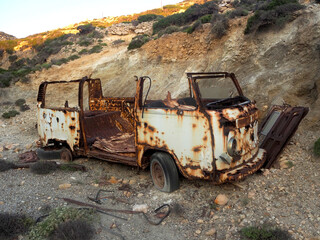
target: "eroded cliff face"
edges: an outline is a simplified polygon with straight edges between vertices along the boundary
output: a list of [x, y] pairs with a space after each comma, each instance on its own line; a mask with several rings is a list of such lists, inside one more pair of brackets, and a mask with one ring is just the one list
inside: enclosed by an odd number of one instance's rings
[[[214, 39], [210, 33], [210, 24], [206, 24], [192, 34], [181, 33], [174, 33], [149, 42], [137, 50], [127, 51], [127, 45], [136, 34], [132, 33], [124, 36], [108, 36], [103, 41], [109, 44], [101, 53], [83, 56], [79, 59], [60, 66], [54, 66], [47, 70], [43, 70], [32, 75], [30, 84], [17, 83], [8, 89], [0, 89], [0, 101], [7, 101], [11, 98], [25, 97], [29, 101], [35, 101], [38, 85], [43, 81], [52, 81], [77, 79], [85, 76], [98, 77], [102, 80], [105, 96], [134, 96], [136, 85], [134, 76], [150, 76], [152, 80], [151, 95], [163, 100], [169, 90], [173, 97], [182, 96], [187, 92], [188, 86], [185, 72], [195, 71], [220, 71], [235, 72], [246, 96], [257, 101], [262, 117], [273, 104], [284, 104], [307, 106], [311, 109], [302, 126], [320, 129], [320, 8], [320, 4], [311, 4], [306, 9], [297, 13], [297, 18], [278, 31], [270, 30], [252, 35], [243, 35], [247, 20], [245, 17], [232, 20], [227, 35], [220, 39]], [[116, 46], [111, 43], [120, 38], [126, 41]], [[57, 98], [61, 95], [57, 94]]]
[[184, 94], [187, 89], [186, 72], [193, 71], [223, 71], [234, 72], [238, 78], [245, 94], [251, 99], [255, 99], [263, 113], [273, 104], [283, 104], [298, 105], [311, 107], [307, 118], [306, 126], [320, 126], [319, 120], [320, 116], [320, 5], [309, 5], [306, 9], [298, 13], [296, 19], [280, 30], [271, 30], [247, 36], [243, 34], [247, 18], [234, 19], [230, 24], [230, 28], [227, 35], [218, 40], [211, 37], [209, 25], [205, 25], [199, 30], [190, 35], [185, 33], [174, 33], [149, 42], [140, 49], [128, 52], [124, 48], [114, 55], [102, 58], [94, 69], [92, 77], [101, 77], [106, 94], [114, 96], [133, 96], [135, 89], [134, 75], [140, 76], [149, 75], [153, 80], [152, 90], [157, 97], [165, 98], [168, 89], [174, 97]]

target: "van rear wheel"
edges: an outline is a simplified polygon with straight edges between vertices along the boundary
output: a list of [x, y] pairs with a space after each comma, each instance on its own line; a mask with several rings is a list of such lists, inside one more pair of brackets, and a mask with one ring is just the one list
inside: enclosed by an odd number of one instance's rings
[[163, 192], [172, 192], [178, 189], [179, 187], [179, 176], [177, 168], [174, 161], [170, 155], [166, 153], [160, 152], [156, 152], [158, 153], [154, 153], [151, 157], [151, 161], [150, 170], [152, 179], [155, 187], [159, 190]]
[[73, 159], [73, 157], [71, 151], [67, 148], [65, 147], [61, 150], [60, 155], [60, 159], [64, 161], [72, 161]]

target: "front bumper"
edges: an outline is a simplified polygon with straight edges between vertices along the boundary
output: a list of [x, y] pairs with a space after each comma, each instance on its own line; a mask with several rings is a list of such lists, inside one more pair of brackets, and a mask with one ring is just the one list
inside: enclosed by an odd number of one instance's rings
[[256, 155], [244, 163], [236, 167], [235, 168], [217, 172], [216, 177], [216, 182], [219, 184], [227, 182], [237, 181], [242, 179], [247, 176], [252, 174], [262, 167], [266, 159], [267, 154], [265, 150], [260, 148]]

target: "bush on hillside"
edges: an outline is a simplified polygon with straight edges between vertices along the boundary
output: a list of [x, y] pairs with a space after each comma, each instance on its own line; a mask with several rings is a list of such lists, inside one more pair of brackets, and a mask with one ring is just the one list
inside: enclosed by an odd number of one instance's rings
[[162, 35], [169, 34], [176, 32], [179, 32], [180, 31], [180, 27], [176, 26], [170, 26], [166, 28], [167, 29], [162, 30], [158, 33], [158, 37], [161, 37]]
[[201, 20], [197, 20], [193, 25], [186, 30], [187, 33], [190, 34], [192, 33], [201, 26], [202, 23]]
[[88, 52], [90, 53], [88, 54], [99, 53], [102, 51], [103, 47], [100, 45], [95, 45], [95, 46], [91, 48]]
[[265, 2], [261, 5], [257, 5], [257, 11], [248, 19], [246, 28], [244, 33], [247, 34], [254, 32], [258, 30], [262, 30], [268, 27], [273, 26], [280, 28], [284, 26], [284, 24], [293, 19], [292, 13], [305, 7], [299, 4], [297, 0], [273, 0], [269, 2]]
[[164, 18], [153, 24], [153, 34], [155, 34], [164, 29], [172, 25], [181, 26], [185, 25], [194, 21], [203, 16], [210, 14], [215, 13], [218, 11], [218, 7], [216, 3], [214, 1], [210, 1], [205, 3], [201, 5], [195, 4], [193, 5], [184, 12], [171, 15]]
[[17, 60], [18, 56], [17, 58], [17, 55], [10, 55], [9, 58], [8, 58], [10, 63], [11, 63]]
[[145, 35], [139, 35], [133, 38], [129, 45], [127, 49], [130, 50], [134, 49], [139, 48], [143, 45], [149, 41], [150, 41], [150, 37], [148, 35], [144, 34]]
[[81, 25], [77, 27], [77, 30], [79, 30], [79, 34], [81, 35], [85, 35], [95, 30], [95, 27], [91, 24], [87, 24], [85, 25]]
[[200, 19], [200, 20], [202, 24], [206, 23], [210, 23], [212, 18], [212, 14], [207, 14], [209, 15], [202, 16]]
[[145, 14], [147, 15], [143, 15], [139, 16], [137, 20], [141, 23], [142, 22], [147, 22], [157, 20], [159, 20], [165, 17], [161, 15], [151, 14]]
[[220, 15], [216, 14], [218, 15], [214, 15], [211, 21], [212, 25], [211, 33], [212, 33], [214, 37], [219, 39], [226, 34], [229, 27], [229, 25], [227, 17], [224, 15]]
[[234, 10], [227, 13], [228, 18], [232, 19], [237, 17], [246, 16], [249, 14], [248, 10], [245, 9], [241, 7], [237, 8]]

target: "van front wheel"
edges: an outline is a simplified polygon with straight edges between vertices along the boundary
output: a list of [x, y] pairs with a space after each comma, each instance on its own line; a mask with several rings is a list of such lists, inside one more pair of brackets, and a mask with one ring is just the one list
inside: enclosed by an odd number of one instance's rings
[[179, 176], [177, 168], [174, 161], [170, 155], [166, 153], [161, 152], [157, 152], [152, 155], [151, 158], [150, 170], [152, 179], [155, 187], [159, 190], [165, 192], [172, 192], [178, 189], [179, 187]]

